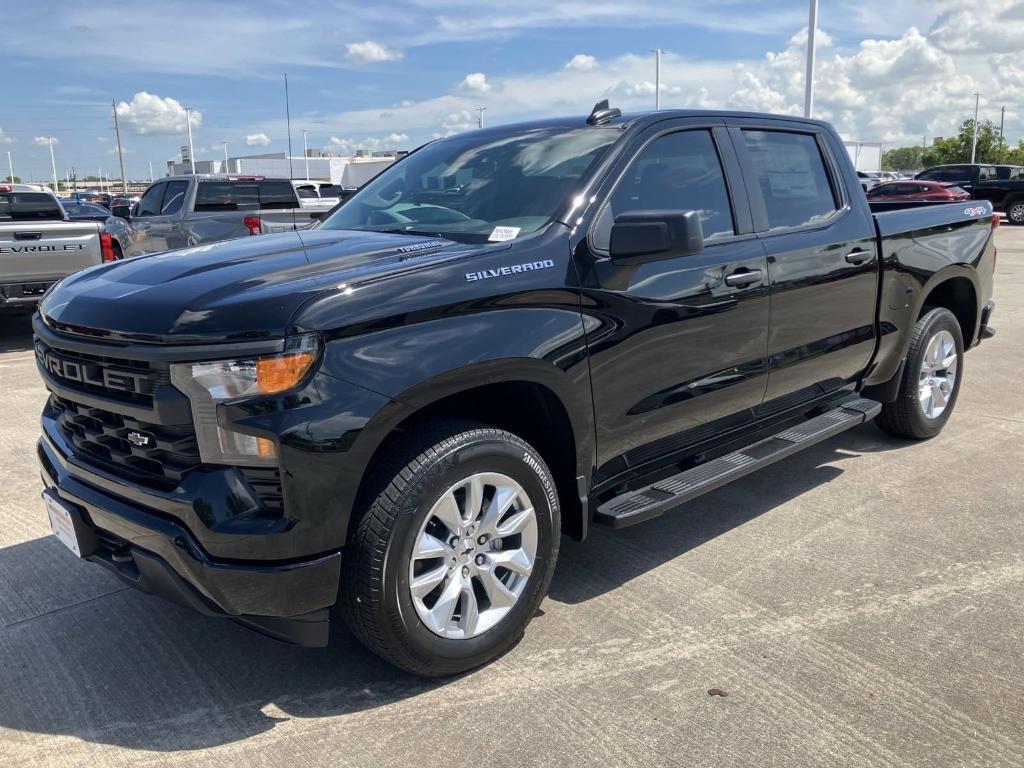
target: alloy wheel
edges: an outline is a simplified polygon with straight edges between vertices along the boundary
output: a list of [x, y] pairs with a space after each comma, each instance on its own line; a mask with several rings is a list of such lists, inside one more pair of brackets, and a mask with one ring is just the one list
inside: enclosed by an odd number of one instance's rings
[[933, 336], [928, 343], [919, 373], [919, 404], [926, 418], [935, 420], [945, 411], [955, 386], [959, 360], [955, 341], [950, 331], [942, 330]]
[[538, 543], [537, 517], [529, 496], [515, 480], [501, 473], [477, 473], [458, 482], [441, 495], [426, 517], [417, 535], [409, 565], [409, 587], [414, 607], [421, 621], [435, 634], [448, 639], [469, 639], [490, 630], [511, 611], [524, 591], [535, 563]]

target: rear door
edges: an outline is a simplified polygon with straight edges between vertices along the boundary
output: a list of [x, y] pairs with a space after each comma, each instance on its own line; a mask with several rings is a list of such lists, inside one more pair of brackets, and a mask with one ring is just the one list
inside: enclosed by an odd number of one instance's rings
[[754, 226], [767, 258], [771, 305], [768, 344], [769, 373], [765, 401], [760, 410], [765, 413], [818, 397], [855, 379], [868, 365], [874, 348], [878, 267], [873, 223], [866, 205], [855, 198], [854, 171], [842, 148], [830, 133], [811, 124], [737, 119], [731, 131], [746, 179]]
[[[665, 459], [710, 436], [725, 422], [749, 423], [750, 409], [761, 402], [765, 386], [768, 309], [765, 253], [752, 231], [746, 198], [730, 139], [721, 120], [695, 119], [664, 120], [639, 136], [637, 148], [617, 165], [599, 196], [605, 200], [576, 256], [583, 287], [583, 308], [590, 346], [592, 383], [596, 414], [599, 476], [602, 480], [657, 459]], [[620, 265], [607, 255], [613, 219], [623, 213], [647, 209], [699, 210], [706, 242], [702, 253]]]

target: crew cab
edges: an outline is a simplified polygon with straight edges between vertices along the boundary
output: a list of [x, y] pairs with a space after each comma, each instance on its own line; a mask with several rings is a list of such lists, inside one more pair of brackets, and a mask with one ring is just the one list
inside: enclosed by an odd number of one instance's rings
[[110, 219], [106, 226], [118, 259], [255, 235], [292, 231], [314, 225], [313, 211], [303, 208], [291, 180], [252, 176], [190, 175], [161, 179], [148, 187], [137, 204], [132, 207], [127, 215]]
[[110, 238], [102, 233], [102, 225], [92, 221], [71, 221], [53, 192], [32, 186], [0, 184], [0, 309], [32, 309], [47, 289], [60, 279], [81, 270], [113, 258]]
[[987, 202], [894, 204], [874, 214], [838, 135], [826, 122], [752, 113], [667, 110], [624, 117], [604, 101], [589, 115], [477, 130], [430, 142], [381, 173], [314, 229], [225, 242], [118, 262], [64, 280], [47, 294], [34, 321], [39, 372], [50, 392], [38, 445], [46, 508], [56, 534], [75, 554], [107, 568], [128, 584], [292, 643], [325, 645], [334, 607], [369, 649], [422, 676], [453, 674], [491, 661], [517, 642], [547, 591], [562, 535], [582, 540], [595, 525], [618, 529], [675, 512], [698, 496], [873, 418], [888, 433], [915, 440], [935, 437], [954, 413], [966, 350], [991, 335], [995, 218]]

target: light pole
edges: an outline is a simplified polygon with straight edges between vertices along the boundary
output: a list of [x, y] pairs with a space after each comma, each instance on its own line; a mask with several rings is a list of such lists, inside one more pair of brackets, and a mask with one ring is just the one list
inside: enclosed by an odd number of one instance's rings
[[221, 141], [224, 157], [224, 173], [227, 174], [229, 173], [228, 162], [227, 141]]
[[14, 184], [14, 175], [12, 159], [12, 155], [11, 151], [7, 151], [7, 156], [9, 167], [9, 171], [10, 175], [9, 178], [11, 183]]
[[302, 129], [303, 139], [304, 156], [305, 166], [305, 178], [308, 182], [310, 178], [309, 173], [309, 162], [307, 139], [307, 129]]
[[154, 177], [153, 170], [152, 161], [149, 161], [149, 171], [150, 183], [152, 184], [154, 181]]
[[183, 107], [186, 114], [186, 118], [188, 138], [191, 169], [192, 175], [196, 175], [195, 160], [192, 135], [190, 114], [193, 108], [189, 107]]
[[483, 113], [488, 107], [479, 107], [475, 109], [477, 109], [478, 113], [478, 129], [482, 129], [484, 125]]
[[660, 110], [660, 80], [661, 56], [664, 52], [663, 49], [656, 48], [651, 50], [655, 55], [655, 106], [656, 110]]
[[815, 53], [815, 36], [818, 6], [818, 0], [810, 0], [807, 42], [807, 53], [805, 87], [805, 117], [811, 118], [813, 110], [814, 67]]
[[975, 164], [978, 135], [978, 119], [979, 115], [980, 93], [975, 93], [976, 100], [974, 116], [973, 135], [971, 157], [970, 163]]
[[54, 187], [54, 193], [58, 194], [59, 192], [55, 162], [54, 156], [53, 145], [55, 138], [51, 136], [47, 137], [51, 159]]

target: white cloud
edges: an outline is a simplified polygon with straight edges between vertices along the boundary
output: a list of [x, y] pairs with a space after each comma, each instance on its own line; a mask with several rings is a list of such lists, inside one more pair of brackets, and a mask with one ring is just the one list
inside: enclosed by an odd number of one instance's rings
[[478, 117], [474, 115], [467, 109], [463, 109], [448, 114], [440, 120], [440, 126], [449, 133], [462, 131], [477, 127], [478, 123]]
[[951, 52], [1013, 53], [1019, 53], [1024, 35], [1024, 11], [1019, 0], [987, 0], [983, 5], [966, 8], [958, 4], [951, 10], [941, 14], [933, 24], [928, 36], [931, 41], [941, 49]]
[[401, 60], [404, 56], [404, 52], [398, 49], [389, 48], [371, 40], [367, 40], [362, 42], [350, 43], [346, 45], [346, 58], [357, 63], [375, 63]]
[[351, 154], [358, 150], [367, 150], [372, 151], [390, 149], [403, 149], [409, 140], [409, 136], [405, 133], [393, 132], [383, 137], [368, 136], [360, 140], [333, 136], [329, 140], [326, 149], [339, 154]]
[[10, 144], [14, 142], [14, 138], [6, 134], [1, 127], [0, 129], [0, 144]]
[[[128, 130], [140, 135], [179, 135], [187, 131], [186, 115], [182, 103], [171, 97], [164, 98], [141, 90], [128, 102], [117, 102], [116, 113], [122, 125]], [[202, 114], [193, 109], [190, 114], [190, 121], [193, 129], [198, 128], [202, 121]]]
[[111, 138], [103, 136], [98, 136], [96, 141], [103, 142], [109, 142]]
[[477, 93], [485, 93], [491, 91], [492, 87], [487, 81], [485, 73], [477, 72], [466, 75], [460, 85], [460, 89], [465, 91]]
[[59, 142], [58, 138], [52, 137], [38, 136], [33, 138], [33, 142], [36, 146], [41, 147], [45, 147], [49, 146], [51, 139], [53, 144], [58, 144]]
[[581, 71], [589, 71], [597, 68], [597, 61], [594, 56], [586, 54], [577, 54], [566, 64], [566, 68]]
[[265, 133], [260, 132], [246, 135], [245, 140], [246, 145], [251, 146], [268, 146], [271, 142], [269, 136]]
[[[116, 156], [118, 155], [118, 150], [116, 146], [114, 146], [109, 148], [106, 152], [107, 155]], [[134, 150], [129, 149], [128, 147], [122, 146], [122, 150], [125, 155], [134, 154]]]

